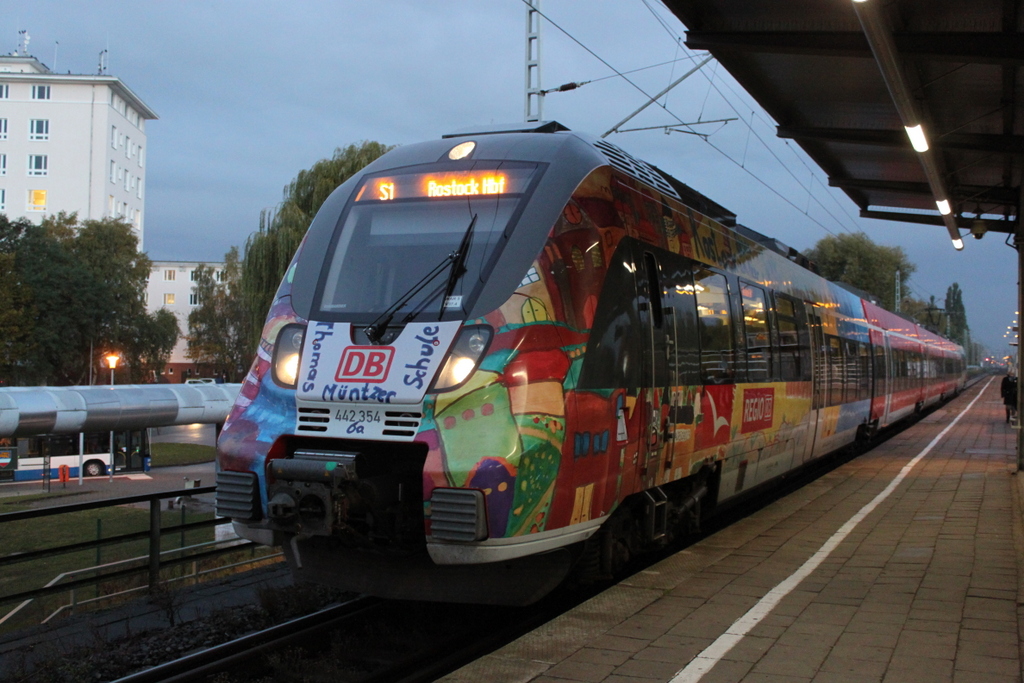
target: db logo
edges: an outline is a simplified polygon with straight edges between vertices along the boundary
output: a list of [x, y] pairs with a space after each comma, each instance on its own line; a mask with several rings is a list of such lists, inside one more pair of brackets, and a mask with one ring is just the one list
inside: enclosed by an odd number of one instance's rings
[[354, 382], [377, 383], [384, 382], [387, 378], [394, 354], [394, 347], [366, 346], [352, 346], [345, 349], [342, 355], [335, 378], [338, 382]]

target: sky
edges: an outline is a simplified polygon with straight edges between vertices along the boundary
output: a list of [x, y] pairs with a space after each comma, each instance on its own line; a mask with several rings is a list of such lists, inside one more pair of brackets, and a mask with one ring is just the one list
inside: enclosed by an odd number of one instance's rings
[[[296, 174], [339, 148], [368, 139], [401, 146], [473, 126], [524, 120], [526, 6], [522, 0], [306, 0], [286, 3], [263, 0], [88, 1], [0, 0], [0, 54], [18, 49], [20, 29], [30, 34], [29, 52], [56, 72], [96, 73], [100, 50], [108, 50], [108, 74], [118, 77], [160, 116], [147, 124], [147, 165], [144, 248], [152, 260], [220, 261], [231, 246], [243, 247], [265, 209], [273, 209]], [[994, 233], [979, 241], [967, 237], [964, 252], [954, 252], [944, 228], [861, 219], [852, 200], [828, 186], [825, 174], [793, 143], [775, 138], [775, 122], [712, 60], [622, 128], [655, 127], [687, 122], [698, 135], [656, 129], [612, 134], [608, 140], [652, 163], [736, 213], [740, 222], [804, 252], [828, 234], [863, 231], [879, 244], [901, 247], [918, 269], [904, 285], [904, 294], [942, 304], [949, 284], [959, 282], [973, 335], [999, 357], [1010, 352], [1003, 335], [1016, 316], [1017, 253]], [[702, 60], [679, 43], [686, 29], [658, 0], [542, 0], [541, 87], [590, 81], [574, 91], [548, 94], [543, 103], [543, 117], [595, 135], [604, 133]]]

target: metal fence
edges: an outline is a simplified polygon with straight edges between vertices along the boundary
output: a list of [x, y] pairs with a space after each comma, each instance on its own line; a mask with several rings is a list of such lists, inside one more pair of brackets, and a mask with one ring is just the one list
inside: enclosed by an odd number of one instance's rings
[[[147, 574], [146, 585], [96, 598], [89, 602], [147, 588], [151, 590], [160, 588], [162, 568], [192, 565], [191, 576], [197, 577], [202, 574], [229, 568], [224, 566], [202, 572], [198, 570], [198, 562], [243, 550], [263, 547], [248, 540], [237, 538], [208, 542], [161, 551], [161, 538], [173, 534], [183, 534], [189, 531], [229, 524], [230, 518], [220, 518], [166, 526], [161, 526], [161, 510], [163, 501], [187, 500], [191, 497], [216, 492], [216, 486], [207, 486], [0, 514], [0, 538], [11, 523], [40, 518], [58, 518], [70, 513], [129, 505], [149, 504], [149, 529], [86, 541], [39, 549], [0, 557], [0, 575], [11, 566], [55, 556], [148, 539], [148, 554], [141, 556], [59, 573], [43, 587], [6, 595], [0, 594], [0, 604], [20, 603], [0, 619], [0, 626], [36, 599], [63, 593], [70, 594], [70, 603], [57, 610], [47, 620], [63, 610], [87, 601], [76, 601], [76, 589]], [[281, 553], [265, 555], [230, 565], [232, 567], [279, 558]]]

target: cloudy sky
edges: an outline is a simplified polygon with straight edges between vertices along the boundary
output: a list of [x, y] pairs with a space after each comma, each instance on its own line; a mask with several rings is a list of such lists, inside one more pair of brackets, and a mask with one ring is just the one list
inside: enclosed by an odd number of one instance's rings
[[[264, 0], [178, 0], [171, 2], [0, 0], [0, 53], [16, 50], [19, 30], [29, 30], [30, 52], [57, 72], [96, 73], [99, 51], [109, 49], [108, 73], [120, 78], [161, 117], [148, 123], [145, 249], [156, 260], [216, 260], [258, 228], [260, 211], [276, 206], [292, 177], [339, 147], [365, 140], [405, 145], [473, 125], [522, 121], [524, 116], [525, 6], [522, 0], [409, 0], [272, 2]], [[712, 61], [625, 127], [661, 126], [679, 122], [737, 120], [693, 126], [708, 137], [657, 130], [613, 134], [609, 140], [666, 170], [736, 213], [741, 222], [804, 251], [824, 236], [862, 230], [878, 243], [901, 246], [918, 269], [909, 282], [912, 297], [942, 301], [951, 282], [960, 282], [974, 336], [1000, 355], [1009, 352], [1002, 337], [1016, 310], [1016, 253], [997, 235], [967, 242], [964, 252], [954, 253], [944, 229], [858, 219], [856, 205], [828, 187], [825, 176], [796, 146], [774, 137], [774, 122]], [[677, 44], [685, 29], [657, 0], [543, 0], [542, 86], [549, 89], [567, 82], [592, 81], [575, 91], [548, 95], [543, 114], [576, 130], [602, 134], [702, 59]]]

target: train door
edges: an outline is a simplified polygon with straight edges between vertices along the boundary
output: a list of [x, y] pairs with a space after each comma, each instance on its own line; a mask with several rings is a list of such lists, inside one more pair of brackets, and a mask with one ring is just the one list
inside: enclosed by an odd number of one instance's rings
[[822, 315], [823, 311], [818, 307], [812, 304], [808, 308], [807, 313], [811, 339], [812, 377], [811, 408], [809, 422], [811, 438], [807, 439], [807, 450], [805, 454], [805, 460], [813, 457], [816, 445], [819, 439], [819, 426], [822, 421], [822, 412], [827, 403], [828, 393], [830, 388], [828, 359], [826, 349]]
[[886, 413], [888, 409], [888, 403], [889, 385], [886, 340], [883, 332], [878, 330], [871, 330], [870, 334], [872, 358], [871, 367], [872, 384], [870, 420], [877, 426], [886, 425]]
[[669, 425], [671, 389], [676, 383], [672, 375], [677, 364], [670, 362], [675, 352], [674, 326], [669, 319], [674, 315], [666, 305], [659, 260], [652, 252], [644, 250], [636, 261], [640, 317], [643, 332], [642, 337], [644, 343], [642, 400], [644, 409], [643, 424], [645, 429], [639, 461], [641, 465], [639, 475], [646, 489], [664, 482], [663, 462], [670, 459], [672, 435]]

